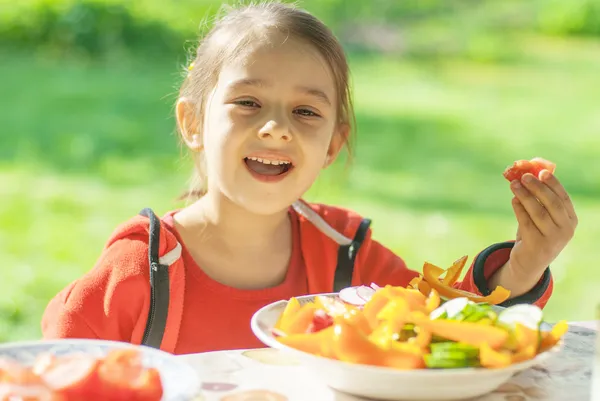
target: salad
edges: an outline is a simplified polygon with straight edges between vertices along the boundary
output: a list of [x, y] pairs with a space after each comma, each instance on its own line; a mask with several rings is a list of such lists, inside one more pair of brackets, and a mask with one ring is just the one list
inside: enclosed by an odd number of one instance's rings
[[337, 296], [316, 296], [313, 302], [301, 303], [295, 298], [290, 299], [273, 329], [277, 341], [292, 348], [319, 356], [354, 363], [400, 369], [439, 369], [476, 367], [481, 368], [500, 368], [531, 359], [555, 346], [569, 329], [565, 321], [561, 321], [549, 331], [539, 330], [543, 319], [542, 310], [536, 306], [527, 304], [515, 305], [497, 313], [490, 303], [476, 302], [465, 296], [444, 301], [435, 288], [429, 288], [426, 296], [420, 289], [389, 286], [379, 287], [372, 285], [345, 289]]
[[154, 368], [146, 368], [142, 366], [140, 353], [132, 348], [110, 351], [105, 357], [101, 358], [81, 353], [62, 356], [55, 356], [49, 353], [39, 355], [32, 366], [26, 366], [16, 361], [6, 358], [0, 358], [0, 400], [55, 401], [84, 401], [109, 400], [160, 401], [163, 394], [163, 388], [159, 372]]

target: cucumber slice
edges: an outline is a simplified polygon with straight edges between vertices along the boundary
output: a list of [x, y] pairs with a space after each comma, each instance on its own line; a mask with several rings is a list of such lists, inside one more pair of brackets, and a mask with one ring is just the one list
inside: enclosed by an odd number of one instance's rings
[[452, 342], [446, 341], [446, 342], [435, 343], [430, 345], [431, 353], [432, 354], [436, 355], [445, 353], [460, 354], [469, 358], [473, 358], [479, 355], [479, 348], [464, 343]]
[[430, 368], [444, 369], [459, 368], [475, 367], [479, 366], [479, 361], [476, 359], [464, 359], [460, 360], [448, 359], [444, 359], [436, 357], [435, 355], [428, 354], [424, 356], [424, 361], [427, 367]]

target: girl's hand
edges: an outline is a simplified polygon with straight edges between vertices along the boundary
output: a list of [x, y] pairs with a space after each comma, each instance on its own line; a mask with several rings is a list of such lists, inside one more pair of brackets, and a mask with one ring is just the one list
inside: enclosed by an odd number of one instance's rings
[[556, 258], [574, 236], [578, 221], [572, 202], [568, 194], [557, 178], [547, 170], [543, 170], [537, 178], [531, 174], [525, 174], [520, 183], [517, 179], [511, 183], [511, 188], [516, 197], [511, 201], [518, 223], [518, 229], [515, 244], [511, 252], [509, 262], [506, 267], [510, 270], [510, 276], [528, 284], [529, 290], [535, 285], [545, 270]]

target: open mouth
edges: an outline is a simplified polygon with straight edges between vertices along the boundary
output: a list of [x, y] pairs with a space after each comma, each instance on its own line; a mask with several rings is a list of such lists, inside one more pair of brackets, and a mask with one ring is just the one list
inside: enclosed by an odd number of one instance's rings
[[280, 176], [285, 174], [289, 172], [293, 168], [293, 164], [289, 161], [280, 160], [272, 159], [267, 159], [255, 157], [245, 157], [244, 161], [250, 171], [256, 174], [263, 176]]

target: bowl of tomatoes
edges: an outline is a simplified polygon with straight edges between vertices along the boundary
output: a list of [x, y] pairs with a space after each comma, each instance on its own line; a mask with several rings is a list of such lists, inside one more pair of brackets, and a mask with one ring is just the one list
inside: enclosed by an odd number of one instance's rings
[[199, 392], [199, 380], [195, 371], [183, 361], [168, 353], [148, 347], [113, 341], [78, 339], [63, 339], [50, 341], [19, 342], [0, 345], [0, 400], [55, 401], [82, 401], [111, 400], [154, 401], [183, 401], [192, 399]]

